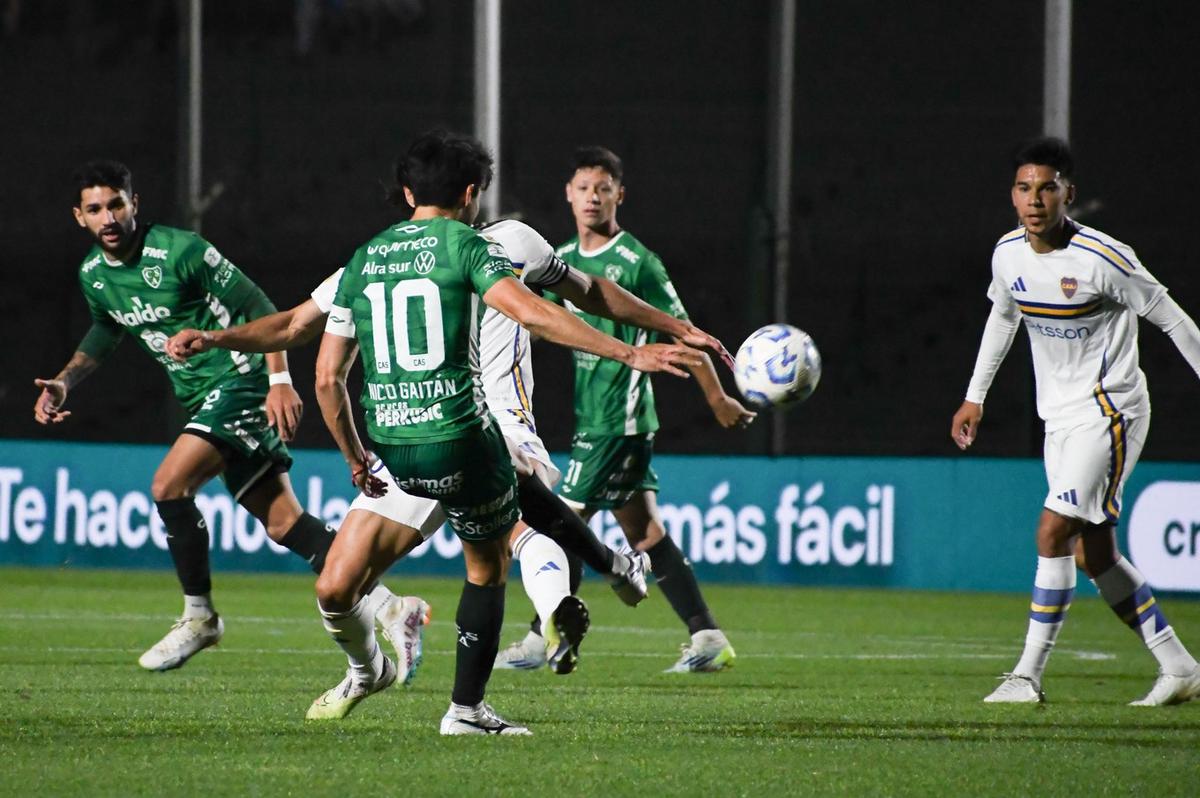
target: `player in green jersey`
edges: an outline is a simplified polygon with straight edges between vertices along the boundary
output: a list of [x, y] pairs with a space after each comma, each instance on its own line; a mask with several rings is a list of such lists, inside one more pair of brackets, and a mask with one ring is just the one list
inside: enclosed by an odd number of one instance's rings
[[[635, 347], [603, 334], [529, 291], [518, 279], [502, 246], [467, 226], [478, 213], [479, 196], [492, 178], [491, 158], [477, 140], [437, 131], [420, 137], [397, 164], [397, 183], [413, 212], [410, 221], [387, 228], [358, 250], [345, 268], [329, 316], [317, 362], [317, 395], [324, 418], [350, 468], [353, 481], [369, 495], [379, 495], [388, 487], [372, 475], [372, 458], [359, 438], [345, 381], [359, 349], [363, 351], [364, 387], [361, 400], [373, 446], [401, 490], [440, 501], [453, 529], [463, 541], [467, 575], [457, 613], [457, 659], [452, 703], [441, 723], [441, 734], [527, 734], [529, 730], [503, 720], [482, 700], [498, 648], [509, 559], [508, 539], [519, 518], [516, 477], [508, 451], [485, 404], [480, 378], [478, 337], [484, 303], [511, 318], [539, 337], [621, 362], [636, 370], [665, 371], [687, 376], [677, 365], [690, 367], [701, 362], [697, 352], [684, 346], [654, 345]], [[374, 541], [338, 538], [329, 554], [330, 573], [343, 570], [363, 575], [380, 566]], [[338, 641], [351, 660], [368, 660], [369, 625], [347, 613], [339, 625]]]
[[[611, 509], [631, 546], [650, 555], [655, 580], [692, 637], [671, 672], [716, 671], [731, 664], [736, 654], [705, 603], [689, 563], [663, 527], [655, 497], [659, 485], [651, 461], [654, 434], [658, 425], [650, 376], [583, 352], [574, 352], [576, 426], [571, 457], [561, 488], [561, 496], [587, 519], [601, 509]], [[682, 320], [688, 317], [660, 259], [617, 223], [617, 209], [625, 197], [621, 159], [603, 147], [582, 147], [575, 152], [573, 175], [566, 186], [566, 197], [574, 216], [578, 235], [556, 251], [568, 265], [586, 274], [603, 276], [652, 305]], [[724, 391], [710, 359], [706, 356], [691, 370], [717, 421], [725, 428], [746, 427], [756, 416]], [[536, 622], [525, 638], [501, 652], [498, 667], [533, 669], [545, 664], [544, 647]], [[632, 345], [653, 341], [656, 334], [584, 312], [568, 303], [578, 317], [603, 332]]]
[[[220, 641], [224, 626], [212, 603], [208, 529], [193, 499], [201, 486], [219, 473], [236, 500], [263, 523], [270, 538], [302, 556], [319, 574], [334, 534], [322, 521], [303, 511], [286, 474], [292, 463], [284, 442], [292, 436], [301, 416], [302, 403], [291, 385], [284, 352], [263, 355], [214, 350], [181, 365], [163, 352], [168, 336], [183, 328], [217, 329], [276, 311], [261, 290], [200, 235], [159, 225], [137, 223], [138, 202], [128, 168], [113, 161], [92, 161], [76, 172], [74, 217], [96, 240], [80, 270], [80, 283], [93, 323], [69, 362], [55, 378], [35, 381], [42, 391], [34, 406], [35, 419], [41, 424], [60, 423], [71, 415], [63, 408], [69, 392], [102, 363], [128, 333], [166, 370], [176, 396], [191, 417], [155, 473], [150, 490], [166, 529], [168, 548], [184, 593], [184, 612], [165, 637], [143, 654], [138, 663], [151, 671], [181, 667], [193, 654]], [[382, 602], [391, 596], [382, 588], [376, 597]]]

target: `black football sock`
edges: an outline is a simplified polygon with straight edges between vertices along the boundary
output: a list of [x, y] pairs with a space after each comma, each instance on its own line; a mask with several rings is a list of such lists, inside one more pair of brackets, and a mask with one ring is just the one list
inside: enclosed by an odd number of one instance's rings
[[191, 497], [157, 501], [156, 506], [166, 528], [168, 548], [180, 583], [186, 596], [205, 596], [212, 591], [209, 561], [209, 536], [206, 523]]
[[[536, 476], [532, 476], [519, 483], [518, 498], [523, 521], [555, 542], [567, 553], [569, 561], [573, 561], [575, 569], [579, 569], [580, 560], [598, 573], [606, 576], [612, 573], [613, 563], [613, 552], [596, 537], [586, 522]], [[580, 577], [575, 576], [572, 570], [572, 593], [577, 589]]]
[[334, 540], [335, 532], [333, 528], [311, 514], [304, 512], [284, 535], [279, 543], [307, 561], [314, 572], [320, 574], [323, 568], [326, 556]]
[[707, 606], [700, 591], [697, 581], [690, 565], [669, 535], [664, 535], [661, 541], [647, 551], [651, 561], [652, 569], [657, 584], [678, 616], [686, 625], [690, 634], [707, 629], [719, 629], [718, 625]]
[[456, 617], [457, 636], [455, 677], [452, 698], [453, 703], [471, 708], [481, 702], [498, 653], [505, 601], [505, 586], [487, 587], [464, 582]]
[[582, 578], [583, 570], [583, 563], [581, 559], [570, 552], [564, 551], [568, 565], [569, 588], [572, 595], [577, 595]]

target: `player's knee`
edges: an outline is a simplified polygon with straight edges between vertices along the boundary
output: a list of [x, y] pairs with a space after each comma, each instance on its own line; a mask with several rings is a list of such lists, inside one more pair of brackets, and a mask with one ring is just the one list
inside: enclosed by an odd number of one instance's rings
[[511, 563], [511, 554], [509, 549], [507, 536], [497, 541], [489, 541], [489, 545], [475, 547], [472, 556], [466, 561], [467, 579], [470, 583], [481, 586], [492, 587], [504, 585]]
[[281, 541], [296, 523], [302, 513], [269, 513], [265, 519], [260, 519], [263, 524], [269, 538], [277, 543]]
[[336, 568], [327, 567], [318, 577], [316, 584], [316, 594], [321, 607], [329, 611], [346, 611], [353, 607], [355, 601], [356, 583], [346, 575]]
[[186, 483], [171, 476], [155, 473], [150, 489], [152, 498], [156, 502], [186, 498], [189, 494]]

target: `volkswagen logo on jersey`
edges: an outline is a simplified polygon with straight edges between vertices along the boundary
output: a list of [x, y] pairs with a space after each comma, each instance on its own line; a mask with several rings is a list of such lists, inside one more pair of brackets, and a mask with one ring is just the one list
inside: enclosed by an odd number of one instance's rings
[[152, 288], [157, 288], [160, 286], [162, 277], [162, 269], [158, 266], [147, 266], [142, 269], [142, 275], [146, 283]]
[[1066, 298], [1071, 299], [1075, 294], [1078, 287], [1078, 282], [1076, 278], [1072, 277], [1063, 277], [1060, 281], [1060, 285], [1062, 292]]
[[421, 275], [427, 275], [432, 271], [436, 264], [436, 259], [433, 253], [428, 250], [423, 250], [415, 257], [414, 266], [416, 272]]

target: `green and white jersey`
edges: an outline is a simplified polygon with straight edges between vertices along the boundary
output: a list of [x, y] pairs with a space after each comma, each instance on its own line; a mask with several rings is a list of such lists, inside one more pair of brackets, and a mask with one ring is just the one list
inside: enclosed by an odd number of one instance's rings
[[192, 232], [151, 224], [144, 229], [141, 252], [128, 262], [110, 260], [100, 247], [94, 245], [79, 270], [80, 285], [94, 322], [111, 328], [117, 336], [128, 330], [141, 347], [166, 369], [178, 400], [194, 414], [213, 386], [232, 376], [261, 374], [265, 386], [264, 356], [214, 349], [177, 364], [164, 353], [168, 337], [185, 328], [212, 330], [240, 324], [249, 320], [239, 309], [255, 285], [213, 246]]
[[[649, 374], [635, 370], [615, 360], [604, 359], [592, 354], [576, 351], [574, 355], [575, 373], [574, 397], [577, 433], [601, 435], [632, 435], [652, 432], [658, 429], [652, 386]], [[655, 307], [680, 319], [686, 319], [687, 315], [659, 257], [627, 232], [621, 231], [601, 247], [593, 251], [581, 250], [577, 237], [558, 248], [557, 253], [568, 265], [588, 274], [605, 277]], [[636, 346], [655, 341], [657, 334], [581, 311], [567, 301], [566, 307], [590, 325], [626, 343]]]
[[490, 423], [481, 382], [479, 359], [480, 322], [484, 307], [480, 297], [503, 277], [517, 277], [502, 246], [460, 222], [444, 218], [406, 222], [386, 229], [359, 248], [343, 270], [325, 332], [356, 339], [363, 353], [364, 386], [361, 398], [371, 439], [381, 443], [410, 444], [457, 439], [476, 427]]

